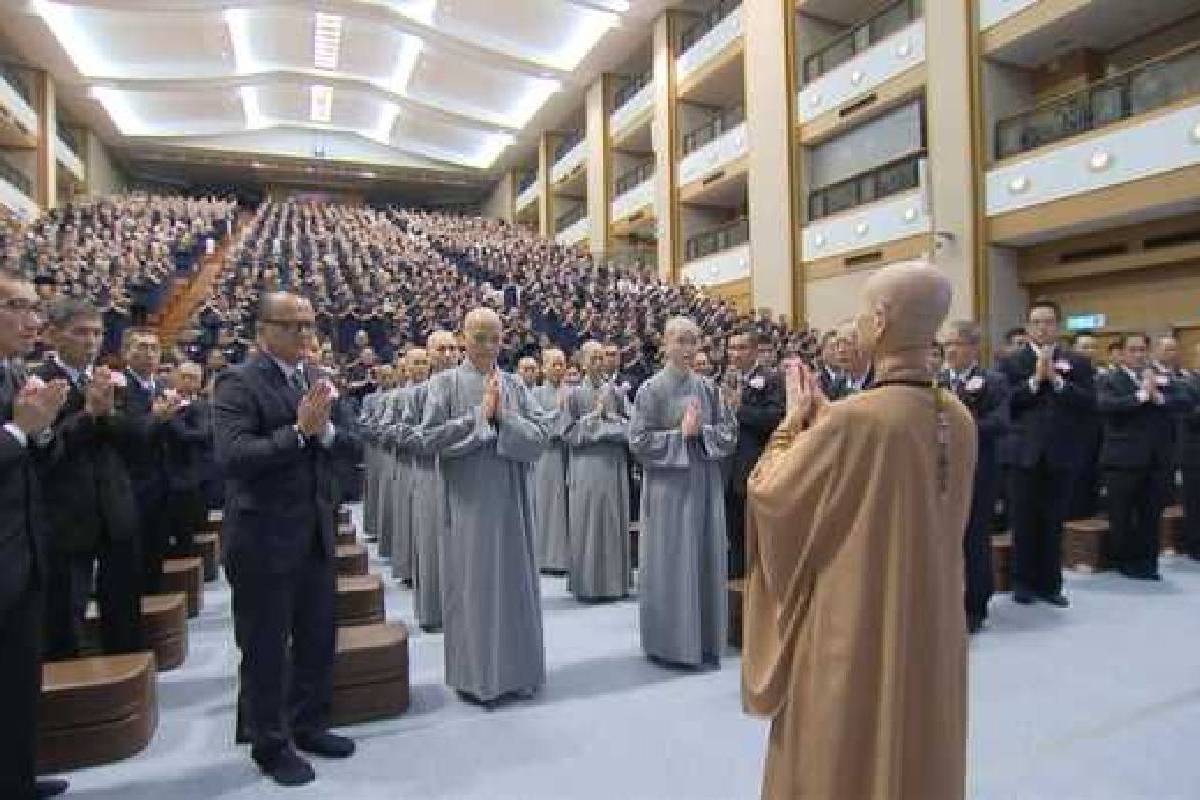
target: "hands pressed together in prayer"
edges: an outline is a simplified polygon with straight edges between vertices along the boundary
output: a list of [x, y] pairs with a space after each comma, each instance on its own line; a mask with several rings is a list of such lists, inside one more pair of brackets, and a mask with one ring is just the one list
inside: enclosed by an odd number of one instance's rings
[[698, 398], [693, 397], [689, 401], [682, 418], [681, 423], [681, 430], [685, 438], [694, 438], [699, 435], [701, 422], [700, 421], [700, 402]]
[[15, 398], [13, 406], [13, 423], [28, 436], [40, 434], [52, 425], [67, 398], [69, 389], [67, 382], [63, 380], [54, 380], [47, 384], [35, 379], [30, 379]]
[[481, 408], [484, 419], [490, 422], [497, 421], [500, 403], [500, 386], [499, 371], [494, 367], [485, 384]]
[[307, 437], [316, 436], [325, 431], [327, 425], [330, 421], [330, 416], [335, 395], [332, 384], [327, 381], [318, 381], [304, 396], [301, 400], [297, 410], [297, 427], [301, 434]]
[[795, 431], [806, 429], [828, 410], [829, 402], [821, 388], [816, 375], [799, 358], [786, 361], [784, 366], [786, 401], [786, 412], [783, 425]]

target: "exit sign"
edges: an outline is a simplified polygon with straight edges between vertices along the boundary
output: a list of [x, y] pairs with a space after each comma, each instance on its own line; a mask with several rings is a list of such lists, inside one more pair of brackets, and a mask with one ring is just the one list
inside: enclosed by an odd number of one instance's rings
[[1067, 316], [1066, 327], [1068, 331], [1096, 330], [1104, 327], [1107, 320], [1106, 315], [1102, 314], [1080, 314]]

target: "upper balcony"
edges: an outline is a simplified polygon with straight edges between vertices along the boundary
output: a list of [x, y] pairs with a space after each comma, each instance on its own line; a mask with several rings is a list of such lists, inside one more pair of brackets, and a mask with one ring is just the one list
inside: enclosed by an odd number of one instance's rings
[[653, 111], [654, 99], [654, 87], [652, 71], [648, 70], [636, 75], [624, 77], [622, 84], [615, 93], [613, 100], [613, 110], [609, 117], [609, 129], [611, 138], [618, 141], [631, 130], [649, 121]]
[[1151, 219], [1157, 206], [1164, 210], [1195, 196], [1195, 181], [1200, 175], [1200, 145], [1200, 42], [1192, 44], [997, 122], [994, 154], [998, 162], [986, 175], [987, 214], [1007, 218], [1001, 224], [993, 219], [993, 234], [998, 240], [1033, 241], [1029, 237], [1045, 236], [1057, 230], [1073, 229], [1132, 212]]
[[554, 161], [551, 171], [551, 181], [553, 185], [559, 183], [567, 178], [578, 168], [584, 165], [586, 158], [586, 140], [582, 130], [569, 132], [556, 147], [554, 153]]
[[922, 151], [913, 153], [837, 183], [811, 192], [808, 201], [808, 223], [802, 230], [804, 260], [809, 261], [837, 256], [926, 233], [932, 229], [926, 189], [928, 183], [925, 177], [927, 166], [926, 154]]
[[590, 221], [588, 217], [586, 204], [580, 203], [565, 213], [557, 217], [555, 221], [555, 242], [564, 245], [573, 245], [589, 238], [590, 234]]
[[7, 64], [0, 64], [0, 146], [17, 147], [36, 147], [37, 128], [38, 124], [37, 115], [32, 106], [30, 94], [25, 82], [17, 70]]
[[920, 0], [901, 0], [890, 5], [826, 43], [819, 49], [803, 58], [797, 102], [797, 123], [807, 125], [827, 116], [833, 124], [850, 121], [853, 115], [884, 102], [897, 101], [909, 95], [923, 83], [924, 75], [917, 69], [925, 63], [925, 27]]
[[749, 220], [742, 218], [724, 223], [689, 237], [685, 245], [683, 277], [686, 281], [700, 286], [718, 285], [750, 277]]
[[0, 157], [0, 203], [9, 209], [20, 218], [28, 221], [34, 219], [39, 213], [39, 207], [34, 199], [34, 189], [33, 184], [29, 177], [7, 161]]
[[655, 172], [653, 160], [638, 165], [622, 174], [614, 181], [610, 214], [612, 223], [620, 223], [654, 205], [654, 190], [652, 178]]
[[58, 163], [64, 166], [78, 181], [83, 182], [85, 175], [85, 168], [83, 162], [78, 154], [81, 150], [78, 136], [75, 131], [59, 123], [55, 143], [55, 155]]
[[536, 171], [522, 173], [519, 177], [515, 208], [519, 211], [536, 202], [541, 197], [541, 187]]
[[719, 63], [724, 54], [733, 52], [743, 44], [743, 28], [741, 3], [734, 0], [720, 0], [698, 20], [682, 32], [675, 72], [677, 87], [680, 94], [686, 94], [688, 86], [697, 82], [707, 70]]
[[715, 183], [735, 173], [744, 172], [748, 146], [744, 107], [738, 106], [717, 112], [706, 122], [686, 134], [682, 141], [683, 156], [678, 169], [678, 184], [683, 193], [692, 184], [700, 182], [706, 185]]

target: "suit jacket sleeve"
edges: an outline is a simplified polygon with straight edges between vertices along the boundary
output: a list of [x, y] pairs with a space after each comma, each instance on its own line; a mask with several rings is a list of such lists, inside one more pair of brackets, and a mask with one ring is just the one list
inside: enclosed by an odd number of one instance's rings
[[786, 399], [782, 381], [775, 375], [766, 376], [765, 397], [764, 402], [752, 404], [742, 403], [736, 414], [738, 423], [751, 430], [765, 439], [775, 430], [783, 419]]
[[994, 437], [1002, 435], [1007, 432], [1011, 424], [1009, 393], [1006, 382], [1002, 376], [990, 374], [985, 379], [985, 391], [978, 411], [977, 424], [980, 435], [984, 437]]
[[1097, 382], [1097, 403], [1100, 412], [1111, 415], [1118, 414], [1128, 414], [1136, 411], [1143, 405], [1136, 396], [1136, 389], [1132, 392], [1127, 390], [1126, 376], [1117, 370], [1101, 375]]
[[259, 431], [256, 422], [259, 412], [254, 395], [240, 370], [225, 371], [217, 380], [214, 402], [215, 455], [217, 463], [226, 471], [227, 476], [242, 479], [252, 479], [267, 471], [290, 462], [301, 447], [296, 431], [290, 424], [265, 433]]

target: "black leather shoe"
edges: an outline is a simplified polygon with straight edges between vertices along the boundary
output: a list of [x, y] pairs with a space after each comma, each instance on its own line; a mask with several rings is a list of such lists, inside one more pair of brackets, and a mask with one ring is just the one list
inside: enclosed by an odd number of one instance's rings
[[69, 783], [66, 779], [50, 778], [36, 780], [33, 797], [38, 799], [55, 797], [64, 793], [69, 787]]
[[1148, 571], [1146, 572], [1128, 572], [1122, 573], [1129, 579], [1141, 581], [1161, 581], [1162, 578], [1160, 573], [1153, 571]]
[[1013, 602], [1024, 605], [1032, 605], [1036, 600], [1030, 591], [1022, 589], [1015, 589], [1013, 592]]
[[355, 744], [351, 739], [333, 734], [326, 731], [298, 734], [293, 738], [297, 748], [304, 752], [329, 758], [349, 758], [355, 751]]
[[261, 760], [256, 759], [261, 771], [280, 785], [286, 787], [294, 787], [308, 784], [316, 778], [315, 773], [311, 765], [290, 748], [285, 747], [272, 757]]
[[1050, 595], [1042, 595], [1040, 599], [1047, 603], [1060, 608], [1064, 608], [1069, 607], [1069, 602], [1065, 595], [1061, 593]]
[[972, 615], [967, 617], [967, 629], [969, 634], [975, 634], [983, 629], [985, 617]]

